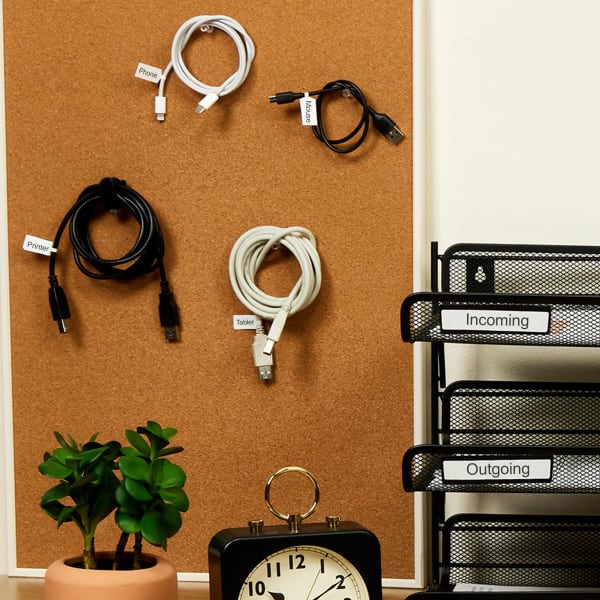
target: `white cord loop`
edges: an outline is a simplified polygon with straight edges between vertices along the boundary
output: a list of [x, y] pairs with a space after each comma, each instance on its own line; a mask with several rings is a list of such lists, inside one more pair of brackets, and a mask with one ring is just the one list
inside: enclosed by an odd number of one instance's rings
[[[232, 287], [236, 295], [245, 307], [263, 319], [274, 321], [269, 331], [268, 340], [264, 352], [270, 354], [274, 344], [278, 340], [288, 315], [292, 315], [309, 306], [317, 296], [321, 286], [321, 266], [314, 235], [306, 228], [296, 226], [285, 228], [270, 226], [259, 226], [248, 231], [239, 238], [232, 248], [229, 259], [229, 275]], [[264, 259], [278, 245], [287, 248], [297, 260], [302, 273], [287, 297], [277, 297], [265, 293], [255, 284], [255, 277]]]
[[[188, 87], [204, 97], [198, 104], [196, 112], [203, 112], [212, 106], [219, 98], [232, 92], [242, 85], [248, 76], [252, 62], [255, 56], [255, 46], [252, 40], [240, 23], [229, 17], [222, 15], [203, 15], [191, 18], [181, 25], [173, 39], [171, 49], [171, 60], [164, 70], [159, 85], [157, 106], [165, 107], [164, 88], [166, 80], [171, 70], [175, 71], [180, 80]], [[219, 86], [212, 86], [204, 83], [194, 76], [185, 64], [183, 58], [183, 52], [192, 35], [198, 30], [205, 33], [210, 31], [214, 28], [222, 30], [231, 38], [235, 45], [238, 53], [239, 59], [238, 69]], [[157, 112], [157, 119], [164, 120], [165, 110]]]

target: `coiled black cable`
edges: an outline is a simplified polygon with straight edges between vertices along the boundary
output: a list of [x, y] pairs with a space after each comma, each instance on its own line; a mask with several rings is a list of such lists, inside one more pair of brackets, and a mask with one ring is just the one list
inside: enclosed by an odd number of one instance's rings
[[[122, 180], [115, 178], [103, 178], [99, 184], [90, 185], [82, 191], [75, 203], [66, 214], [58, 228], [53, 245], [56, 250], [68, 224], [74, 260], [80, 271], [90, 278], [99, 279], [129, 280], [158, 270], [160, 277], [159, 316], [167, 341], [178, 340], [179, 315], [168, 281], [164, 265], [164, 240], [158, 220], [153, 210], [144, 197]], [[131, 247], [122, 257], [111, 259], [102, 258], [95, 249], [90, 234], [90, 224], [102, 212], [118, 212], [126, 209], [135, 219], [139, 226], [137, 238]], [[50, 258], [49, 267], [49, 298], [53, 319], [58, 321], [60, 333], [68, 332], [69, 307], [63, 290], [59, 285], [55, 271], [57, 253], [53, 252]]]
[[[312, 130], [315, 137], [333, 151], [342, 154], [351, 152], [357, 149], [363, 142], [369, 130], [370, 114], [370, 109], [367, 101], [363, 93], [359, 87], [351, 81], [345, 80], [338, 80], [326, 83], [318, 93], [316, 102], [317, 124], [312, 126]], [[351, 132], [345, 136], [337, 139], [331, 139], [328, 135], [324, 127], [323, 110], [323, 103], [329, 92], [338, 90], [350, 95], [355, 98], [361, 107], [361, 115], [357, 124]], [[355, 140], [350, 144], [343, 146], [352, 140]]]
[[[270, 103], [287, 104], [303, 98], [306, 94], [317, 97], [316, 104], [316, 110], [317, 124], [311, 126], [314, 136], [333, 151], [340, 154], [346, 154], [354, 151], [362, 145], [368, 133], [371, 118], [376, 131], [397, 145], [405, 136], [388, 115], [375, 111], [368, 103], [366, 98], [360, 87], [351, 81], [343, 79], [339, 79], [325, 84], [322, 89], [306, 92], [280, 92], [269, 97]], [[330, 139], [323, 124], [323, 105], [329, 95], [336, 90], [354, 98], [361, 107], [361, 115], [357, 124], [349, 134], [337, 139]]]

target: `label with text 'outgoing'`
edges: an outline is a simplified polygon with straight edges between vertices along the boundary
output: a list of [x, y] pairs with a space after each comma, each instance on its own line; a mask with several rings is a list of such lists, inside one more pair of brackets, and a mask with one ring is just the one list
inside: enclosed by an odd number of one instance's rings
[[466, 332], [511, 333], [539, 333], [544, 334], [549, 332], [550, 313], [548, 309], [533, 310], [515, 309], [510, 310], [502, 309], [491, 309], [455, 308], [441, 308], [441, 327], [443, 331]]
[[552, 458], [542, 458], [486, 459], [474, 458], [472, 459], [455, 459], [442, 461], [442, 472], [443, 480], [447, 482], [478, 482], [485, 481], [512, 482], [535, 481], [549, 481], [552, 476]]

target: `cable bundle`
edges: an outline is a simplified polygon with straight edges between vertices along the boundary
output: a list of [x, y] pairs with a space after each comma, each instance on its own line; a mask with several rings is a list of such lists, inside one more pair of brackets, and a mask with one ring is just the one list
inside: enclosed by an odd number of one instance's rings
[[[339, 154], [346, 154], [357, 150], [363, 143], [367, 135], [371, 118], [377, 131], [393, 143], [397, 144], [405, 137], [392, 119], [387, 115], [376, 111], [369, 105], [365, 96], [359, 86], [352, 82], [344, 79], [339, 79], [325, 84], [322, 89], [305, 92], [280, 92], [269, 97], [270, 103], [283, 104], [288, 104], [301, 99], [306, 95], [311, 96], [316, 96], [316, 108], [317, 124], [311, 126], [313, 133], [317, 139], [323, 143], [331, 150]], [[323, 103], [326, 97], [330, 97], [332, 92], [341, 92], [342, 95], [354, 98], [361, 107], [361, 115], [358, 122], [351, 132], [342, 137], [333, 139], [328, 135], [323, 120]]]
[[[160, 275], [159, 309], [161, 324], [164, 328], [166, 338], [170, 341], [175, 341], [178, 336], [177, 328], [179, 324], [178, 310], [171, 293], [164, 266], [164, 241], [157, 217], [148, 202], [135, 190], [127, 185], [125, 181], [114, 178], [105, 178], [98, 184], [89, 186], [82, 191], [75, 203], [64, 217], [57, 231], [53, 245], [57, 249], [65, 229], [69, 224], [69, 234], [73, 249], [74, 261], [81, 272], [92, 279], [105, 279], [130, 280], [157, 270]], [[138, 236], [131, 248], [121, 258], [111, 259], [104, 259], [97, 253], [90, 236], [90, 223], [102, 211], [118, 212], [126, 209], [136, 220], [139, 226]], [[51, 309], [54, 320], [58, 321], [60, 333], [68, 333], [69, 308], [63, 288], [58, 285], [58, 279], [55, 273], [57, 253], [53, 253], [50, 258], [49, 269], [50, 290], [49, 295]]]
[[[232, 92], [242, 85], [248, 76], [255, 53], [255, 46], [252, 40], [240, 23], [229, 17], [222, 15], [204, 15], [194, 17], [188, 20], [180, 26], [173, 39], [171, 49], [171, 60], [165, 69], [159, 83], [158, 94], [155, 99], [155, 110], [158, 120], [162, 121], [166, 112], [166, 99], [164, 95], [164, 87], [169, 74], [172, 69], [184, 84], [199, 94], [204, 96], [200, 101], [195, 109], [197, 113], [201, 113], [210, 108], [219, 98]], [[238, 69], [219, 86], [211, 86], [202, 82], [193, 75], [185, 64], [183, 57], [183, 52], [192, 35], [198, 30], [206, 33], [214, 28], [222, 30], [230, 37], [236, 46], [239, 58]]]
[[[307, 229], [299, 226], [284, 228], [272, 226], [261, 226], [249, 230], [239, 238], [232, 249], [229, 259], [229, 276], [234, 292], [242, 304], [260, 318], [273, 321], [267, 336], [257, 327], [257, 335], [261, 337], [260, 350], [262, 354], [270, 357], [274, 344], [278, 341], [289, 315], [295, 314], [310, 305], [318, 295], [321, 284], [321, 266], [314, 235]], [[261, 290], [255, 282], [255, 277], [268, 253], [280, 247], [285, 247], [297, 259], [302, 273], [287, 297], [278, 297], [270, 295]], [[262, 379], [271, 379], [271, 376], [264, 376], [260, 366], [271, 366], [256, 363], [268, 360], [255, 352], [255, 362]]]

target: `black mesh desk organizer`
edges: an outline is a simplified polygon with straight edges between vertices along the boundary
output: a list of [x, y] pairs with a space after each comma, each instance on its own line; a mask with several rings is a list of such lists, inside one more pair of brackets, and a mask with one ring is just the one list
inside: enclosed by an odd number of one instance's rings
[[401, 329], [403, 341], [431, 343], [430, 441], [407, 450], [402, 463], [403, 484], [407, 491], [431, 493], [432, 528], [431, 550], [433, 571], [430, 590], [410, 597], [452, 598], [473, 597], [548, 598], [576, 594], [578, 598], [600, 598], [600, 516], [576, 516], [461, 514], [446, 516], [446, 494], [450, 492], [591, 494], [600, 492], [600, 383], [520, 381], [457, 381], [446, 384], [445, 353], [447, 344], [467, 344], [600, 347], [600, 247], [478, 244], [456, 244], [440, 255], [434, 242], [431, 263], [431, 291], [408, 295], [401, 307]]

